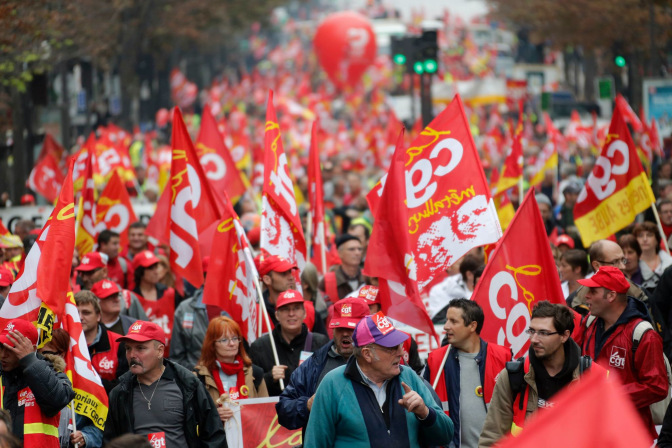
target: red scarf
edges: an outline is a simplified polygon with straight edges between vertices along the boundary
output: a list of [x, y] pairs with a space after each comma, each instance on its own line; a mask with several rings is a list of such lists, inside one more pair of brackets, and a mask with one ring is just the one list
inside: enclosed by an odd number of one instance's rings
[[221, 379], [219, 368], [226, 376], [237, 375], [236, 387], [240, 390], [241, 386], [245, 385], [244, 368], [243, 360], [240, 355], [237, 355], [233, 363], [224, 363], [216, 360], [215, 368], [215, 372], [213, 372], [213, 378], [217, 386], [220, 395], [229, 392], [228, 390], [224, 390], [224, 386]]

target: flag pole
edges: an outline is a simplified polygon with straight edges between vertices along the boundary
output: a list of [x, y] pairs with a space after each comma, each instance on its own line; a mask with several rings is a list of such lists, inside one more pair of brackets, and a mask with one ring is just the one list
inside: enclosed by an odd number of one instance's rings
[[521, 203], [522, 204], [524, 198], [523, 189], [523, 176], [521, 176], [518, 186], [519, 190], [519, 208]]
[[[266, 310], [265, 302], [261, 293], [259, 282], [255, 282], [258, 293], [260, 297], [260, 309], [261, 307], [263, 317], [269, 330], [269, 337], [274, 358], [275, 363], [276, 367], [280, 365], [276, 347], [275, 343], [271, 329], [271, 325], [267, 309]], [[279, 382], [281, 390], [284, 390], [284, 381], [280, 377]]]
[[311, 250], [313, 235], [313, 213], [311, 209], [307, 215], [307, 232], [308, 236], [306, 237], [307, 261], [311, 261]]
[[450, 343], [447, 347], [447, 349], [439, 368], [432, 386], [432, 387], [435, 391], [444, 368], [445, 363], [446, 363], [451, 346]]
[[663, 240], [664, 247], [668, 255], [670, 252], [667, 241], [667, 238], [662, 226], [662, 225], [657, 209], [655, 202], [653, 202], [652, 205], [653, 212], [656, 219], [658, 229], [661, 235], [661, 239]]
[[321, 246], [321, 250], [322, 271], [322, 275], [326, 275], [327, 271], [326, 258], [326, 248], [325, 225], [324, 218], [319, 224], [318, 235], [320, 239]]
[[[73, 399], [68, 406], [71, 412], [72, 422], [73, 431], [72, 432], [73, 434], [77, 432], [76, 419], [76, 415], [74, 409], [74, 401]], [[79, 448], [79, 443], [74, 444], [74, 448]]]

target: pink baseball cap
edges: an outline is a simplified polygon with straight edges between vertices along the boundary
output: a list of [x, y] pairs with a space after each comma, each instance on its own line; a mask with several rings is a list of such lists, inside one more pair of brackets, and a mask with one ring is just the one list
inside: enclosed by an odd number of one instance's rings
[[367, 316], [360, 320], [355, 329], [353, 335], [353, 339], [355, 347], [362, 347], [367, 345], [373, 343], [386, 347], [395, 347], [407, 340], [410, 336], [403, 332], [396, 329], [391, 322], [381, 311], [373, 315]]

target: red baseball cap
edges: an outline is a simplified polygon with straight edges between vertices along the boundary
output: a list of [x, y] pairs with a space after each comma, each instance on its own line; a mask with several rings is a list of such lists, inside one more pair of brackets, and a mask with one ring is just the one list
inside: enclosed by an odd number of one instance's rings
[[90, 252], [85, 255], [81, 260], [80, 265], [76, 267], [75, 271], [81, 271], [85, 272], [92, 271], [97, 269], [102, 268], [107, 266], [107, 255], [103, 254], [100, 252]]
[[145, 342], [155, 340], [165, 345], [166, 343], [166, 337], [162, 328], [156, 323], [138, 320], [130, 326], [128, 333], [124, 336], [120, 337], [118, 340], [123, 342], [127, 341], [138, 342]]
[[258, 246], [260, 242], [260, 234], [261, 232], [260, 227], [254, 227], [247, 232], [247, 237], [251, 246]]
[[266, 275], [272, 271], [279, 272], [285, 272], [295, 268], [297, 268], [296, 264], [282, 257], [275, 255], [270, 255], [272, 256], [265, 257], [260, 264], [259, 271], [260, 276]]
[[569, 235], [563, 234], [557, 237], [555, 241], [555, 246], [558, 247], [563, 244], [567, 245], [570, 249], [574, 249], [575, 247], [575, 242]]
[[207, 273], [209, 268], [210, 260], [210, 256], [204, 256], [202, 260], [202, 269], [204, 273]]
[[349, 298], [347, 297], [336, 302], [333, 306], [334, 313], [329, 325], [329, 328], [347, 328], [354, 329], [360, 320], [370, 314], [368, 304], [364, 299], [358, 298]]
[[7, 337], [10, 331], [17, 331], [30, 340], [33, 345], [36, 345], [38, 340], [38, 333], [36, 327], [30, 322], [23, 319], [14, 319], [9, 321], [5, 327], [0, 333], [0, 343], [7, 344], [13, 346], [13, 344]]
[[611, 291], [614, 291], [618, 293], [625, 293], [629, 290], [630, 285], [625, 276], [620, 269], [612, 266], [601, 266], [595, 274], [588, 279], [576, 280], [582, 285], [589, 287], [603, 287]]
[[91, 291], [92, 293], [102, 300], [115, 294], [119, 293], [120, 290], [116, 283], [108, 279], [104, 279], [97, 282], [92, 286]]
[[139, 267], [147, 268], [161, 261], [155, 256], [153, 252], [148, 250], [144, 250], [135, 255], [132, 263], [135, 270]]
[[0, 287], [4, 287], [9, 286], [14, 283], [14, 278], [13, 274], [10, 270], [0, 266]]
[[303, 296], [298, 291], [289, 289], [280, 294], [278, 297], [275, 308], [277, 310], [282, 307], [294, 303], [303, 303], [304, 301]]

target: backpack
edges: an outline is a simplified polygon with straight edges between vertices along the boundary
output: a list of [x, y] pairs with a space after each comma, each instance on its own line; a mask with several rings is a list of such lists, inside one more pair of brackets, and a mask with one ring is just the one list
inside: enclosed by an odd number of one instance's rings
[[[527, 385], [524, 380], [525, 371], [524, 370], [525, 357], [521, 357], [514, 361], [510, 361], [506, 363], [506, 368], [508, 375], [511, 389], [513, 393], [512, 401], [515, 403], [516, 397], [520, 397], [518, 406], [520, 410], [523, 410], [526, 405], [524, 392]], [[592, 359], [588, 356], [580, 356], [579, 363], [579, 371], [580, 375], [591, 367], [592, 363]]]
[[[666, 370], [668, 386], [668, 392], [666, 398], [649, 406], [652, 416], [654, 425], [662, 425], [665, 414], [669, 404], [672, 400], [671, 392], [672, 390], [672, 369], [669, 360], [665, 353], [662, 354]], [[645, 320], [641, 320], [634, 328], [632, 336], [632, 355], [633, 371], [634, 369], [634, 361], [635, 353], [640, 343], [641, 339], [646, 332], [650, 330], [655, 330], [651, 323]], [[586, 328], [590, 327], [597, 317], [590, 315], [586, 320]]]

